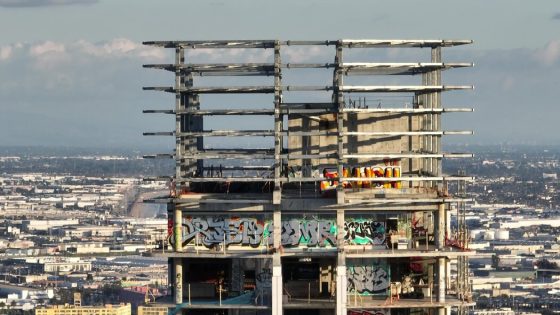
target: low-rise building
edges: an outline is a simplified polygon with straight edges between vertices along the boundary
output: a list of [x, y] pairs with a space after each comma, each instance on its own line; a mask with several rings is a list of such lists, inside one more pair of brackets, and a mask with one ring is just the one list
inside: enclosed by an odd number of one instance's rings
[[102, 315], [131, 315], [131, 305], [129, 304], [110, 305], [98, 306], [77, 306], [71, 305], [65, 304], [67, 305], [55, 305], [43, 308], [37, 308], [35, 311], [35, 315]]
[[78, 254], [85, 254], [90, 253], [88, 254], [101, 253], [110, 253], [110, 247], [105, 245], [100, 242], [74, 242], [72, 243], [68, 243], [60, 244], [59, 247], [60, 251], [63, 251]]
[[137, 311], [137, 315], [167, 315], [168, 313], [168, 309], [167, 307], [159, 306], [138, 306]]
[[64, 258], [51, 259], [47, 258], [29, 258], [25, 260], [26, 264], [33, 273], [38, 274], [46, 273], [55, 274], [63, 274], [73, 272], [88, 272], [92, 270], [92, 265], [91, 261], [83, 260], [77, 257], [68, 257]]

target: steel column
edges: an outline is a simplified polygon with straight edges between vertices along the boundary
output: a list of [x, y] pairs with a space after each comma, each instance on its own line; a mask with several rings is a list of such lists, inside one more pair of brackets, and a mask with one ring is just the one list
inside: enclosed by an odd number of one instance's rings
[[[343, 50], [341, 43], [337, 43], [335, 61], [336, 66], [333, 75], [333, 103], [337, 104], [338, 111], [336, 115], [337, 117], [337, 156], [338, 154], [337, 163], [337, 170], [339, 177], [343, 177], [343, 171], [345, 159], [344, 158], [344, 139], [343, 132], [345, 131], [344, 126], [345, 117], [344, 110], [344, 95], [340, 88], [343, 86], [343, 76], [341, 67], [343, 62]], [[343, 204], [345, 197], [342, 181], [339, 181], [337, 188], [337, 204]]]

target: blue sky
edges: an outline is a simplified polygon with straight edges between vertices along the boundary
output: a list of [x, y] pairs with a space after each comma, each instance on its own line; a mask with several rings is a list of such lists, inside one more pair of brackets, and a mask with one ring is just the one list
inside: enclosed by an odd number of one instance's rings
[[163, 50], [144, 47], [139, 43], [148, 40], [187, 39], [335, 39], [343, 38], [474, 39], [475, 45], [444, 50], [444, 60], [474, 62], [475, 68], [457, 70], [444, 74], [444, 82], [451, 84], [474, 84], [475, 91], [455, 93], [444, 97], [444, 105], [474, 106], [476, 113], [445, 116], [443, 125], [449, 129], [475, 129], [475, 137], [456, 136], [453, 141], [484, 144], [507, 143], [540, 144], [560, 144], [560, 130], [558, 126], [560, 89], [560, 1], [473, 0], [467, 1], [332, 1], [328, 0], [294, 1], [243, 0], [239, 1], [47, 0], [0, 0], [0, 145], [46, 145], [108, 147], [128, 147], [167, 146], [171, 141], [141, 138], [142, 131], [170, 130], [174, 124], [171, 118], [142, 115], [141, 110], [147, 108], [170, 108], [173, 104], [173, 96], [142, 91], [143, 85], [167, 85], [172, 81], [171, 73], [142, 69], [142, 63], [172, 62], [171, 55]]

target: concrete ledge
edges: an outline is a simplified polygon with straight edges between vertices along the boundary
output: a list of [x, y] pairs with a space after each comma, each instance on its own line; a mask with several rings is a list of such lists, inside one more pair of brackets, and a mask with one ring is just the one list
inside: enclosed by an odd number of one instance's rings
[[389, 298], [376, 300], [362, 300], [361, 302], [359, 296], [356, 303], [354, 303], [354, 296], [348, 294], [347, 310], [355, 309], [374, 308], [378, 309], [405, 308], [424, 308], [422, 309], [431, 308], [451, 307], [466, 306], [475, 306], [476, 302], [469, 302], [463, 301], [451, 296], [447, 296], [445, 302], [437, 302], [437, 298], [434, 297], [432, 301], [430, 298], [418, 299], [406, 299], [394, 300], [392, 304]]
[[[473, 256], [477, 255], [476, 251], [464, 251], [456, 249], [449, 248], [438, 251], [432, 250], [422, 250], [418, 249], [404, 250], [345, 250], [346, 258], [395, 258], [418, 257], [442, 257], [455, 258], [461, 256]], [[203, 258], [223, 259], [234, 258], [271, 258], [274, 254], [257, 251], [227, 251], [225, 254], [221, 252], [213, 252], [206, 250], [202, 250], [197, 253], [193, 250], [186, 252], [172, 252], [155, 251], [144, 253], [145, 256], [153, 257]], [[297, 251], [293, 251], [285, 250], [280, 257], [336, 257], [338, 253], [335, 247], [328, 250], [324, 250], [318, 249], [305, 251], [301, 250]]]

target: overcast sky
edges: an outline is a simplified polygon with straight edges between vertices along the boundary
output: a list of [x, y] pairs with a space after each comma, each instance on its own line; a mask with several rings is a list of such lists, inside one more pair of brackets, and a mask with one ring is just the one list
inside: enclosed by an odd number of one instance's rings
[[[173, 96], [140, 90], [145, 85], [171, 85], [173, 77], [169, 72], [142, 69], [143, 63], [169, 63], [173, 61], [170, 51], [142, 46], [140, 42], [149, 40], [210, 39], [334, 39], [344, 38], [401, 39], [472, 39], [476, 44], [444, 50], [444, 61], [475, 62], [475, 68], [453, 70], [443, 75], [445, 84], [474, 84], [475, 91], [450, 93], [444, 97], [444, 107], [475, 107], [473, 114], [449, 114], [443, 118], [446, 129], [474, 129], [475, 137], [453, 136], [452, 140], [461, 143], [495, 144], [500, 143], [527, 144], [560, 144], [560, 2], [503, 0], [435, 1], [327, 1], [206, 0], [201, 1], [81, 0], [0, 0], [0, 145], [28, 145], [98, 147], [148, 147], [169, 145], [171, 141], [141, 137], [142, 131], [163, 131], [173, 129], [173, 118], [140, 114], [143, 108], [172, 108]], [[293, 60], [324, 54], [320, 51], [293, 51]]]

